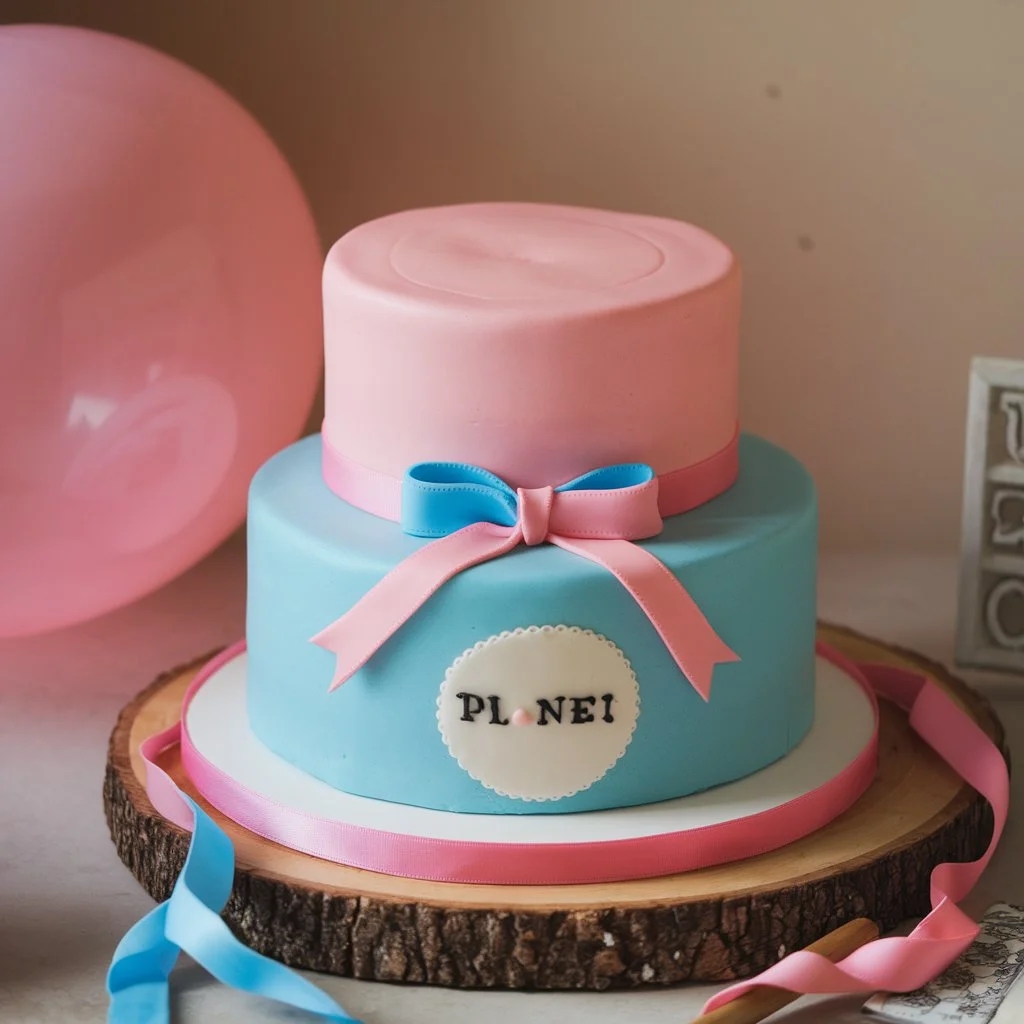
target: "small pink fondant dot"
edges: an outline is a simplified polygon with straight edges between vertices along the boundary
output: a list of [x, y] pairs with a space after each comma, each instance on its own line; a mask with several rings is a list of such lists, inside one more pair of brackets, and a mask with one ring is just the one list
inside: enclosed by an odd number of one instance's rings
[[511, 718], [512, 725], [523, 726], [533, 724], [534, 718], [530, 712], [523, 708], [516, 709]]

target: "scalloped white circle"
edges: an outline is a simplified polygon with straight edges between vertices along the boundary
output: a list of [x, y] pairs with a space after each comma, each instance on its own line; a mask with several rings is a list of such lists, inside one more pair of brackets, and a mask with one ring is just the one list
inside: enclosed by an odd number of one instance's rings
[[791, 753], [754, 775], [693, 795], [652, 804], [617, 809], [567, 814], [466, 814], [422, 808], [347, 794], [302, 771], [263, 746], [249, 728], [246, 701], [247, 654], [243, 652], [216, 670], [195, 693], [185, 716], [193, 747], [230, 779], [264, 798], [320, 818], [400, 835], [483, 843], [595, 843], [689, 831], [768, 811], [817, 789], [846, 769], [870, 742], [875, 727], [871, 702], [858, 683], [841, 669], [821, 657], [816, 661], [815, 720], [810, 732]]
[[602, 778], [624, 754], [633, 736], [639, 712], [639, 689], [630, 662], [612, 641], [590, 630], [568, 625], [535, 625], [491, 636], [462, 653], [447, 670], [437, 701], [438, 728], [450, 753], [472, 778], [500, 795], [530, 801], [547, 801], [566, 797], [587, 789]]

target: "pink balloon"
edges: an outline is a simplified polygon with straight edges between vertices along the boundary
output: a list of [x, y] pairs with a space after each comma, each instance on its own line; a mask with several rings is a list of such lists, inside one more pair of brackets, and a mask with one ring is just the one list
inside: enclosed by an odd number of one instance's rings
[[249, 113], [201, 74], [158, 52], [125, 40], [80, 29], [37, 26], [0, 26], [0, 502], [0, 637], [43, 631], [98, 615], [149, 592], [196, 562], [232, 532], [243, 520], [248, 482], [262, 461], [300, 434], [318, 385], [322, 354], [320, 286], [321, 249], [308, 205], [284, 158]]

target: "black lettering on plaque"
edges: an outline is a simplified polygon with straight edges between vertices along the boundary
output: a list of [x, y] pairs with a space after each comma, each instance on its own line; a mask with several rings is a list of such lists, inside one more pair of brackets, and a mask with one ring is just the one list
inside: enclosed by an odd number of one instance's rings
[[[483, 698], [475, 694], [467, 692], [460, 692], [456, 694], [456, 698], [462, 700], [463, 704], [463, 713], [460, 720], [462, 721], [471, 722], [475, 721], [475, 716], [479, 714], [484, 710], [485, 702]], [[471, 702], [475, 702], [475, 707], [471, 708]]]
[[491, 711], [491, 716], [489, 724], [503, 725], [509, 725], [509, 719], [501, 719], [500, 706], [500, 697], [496, 695], [491, 695], [488, 699]]
[[604, 704], [604, 712], [601, 719], [608, 724], [614, 722], [614, 718], [611, 712], [611, 705], [614, 700], [614, 695], [609, 693], [602, 696], [602, 700]]
[[592, 696], [585, 697], [572, 697], [570, 700], [572, 707], [572, 724], [582, 724], [595, 721], [594, 715], [587, 709], [587, 705], [592, 706], [596, 705], [596, 698]]
[[548, 724], [547, 715], [551, 716], [552, 720], [560, 724], [562, 720], [564, 696], [560, 696], [554, 699], [557, 701], [557, 712], [550, 701], [546, 699], [538, 699], [537, 702], [540, 712], [537, 724], [543, 726]]

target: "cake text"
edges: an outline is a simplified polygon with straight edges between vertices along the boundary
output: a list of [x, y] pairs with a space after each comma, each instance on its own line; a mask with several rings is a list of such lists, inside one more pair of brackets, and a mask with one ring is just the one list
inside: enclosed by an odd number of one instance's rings
[[[551, 698], [541, 698], [536, 701], [538, 712], [535, 723], [539, 726], [546, 726], [550, 723], [578, 725], [600, 721], [606, 723], [615, 722], [611, 707], [615, 699], [614, 694], [608, 693], [601, 696], [568, 696], [562, 695]], [[503, 716], [500, 695], [485, 696], [466, 691], [460, 691], [454, 696], [462, 702], [463, 711], [460, 721], [475, 723], [479, 716], [486, 714], [485, 724], [504, 726], [509, 725], [509, 718]]]

